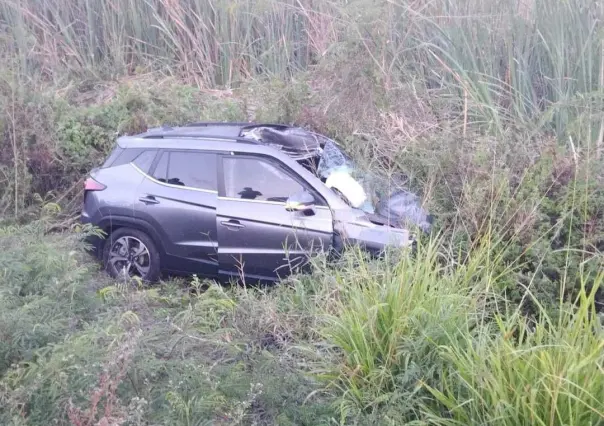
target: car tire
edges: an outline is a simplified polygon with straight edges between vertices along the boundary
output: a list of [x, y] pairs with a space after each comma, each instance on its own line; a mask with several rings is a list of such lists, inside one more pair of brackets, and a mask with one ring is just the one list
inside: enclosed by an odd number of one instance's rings
[[114, 278], [126, 277], [125, 269], [128, 269], [128, 276], [138, 275], [145, 282], [149, 283], [156, 282], [160, 276], [160, 255], [153, 240], [145, 233], [136, 229], [128, 228], [120, 228], [110, 233], [103, 247], [103, 264], [105, 269], [110, 276]]

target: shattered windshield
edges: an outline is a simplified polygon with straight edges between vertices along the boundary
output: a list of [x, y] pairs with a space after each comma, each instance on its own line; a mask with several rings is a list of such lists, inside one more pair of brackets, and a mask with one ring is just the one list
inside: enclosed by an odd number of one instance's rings
[[422, 207], [418, 196], [403, 189], [401, 182], [362, 166], [343, 152], [335, 142], [330, 139], [325, 138], [326, 141], [315, 173], [324, 181], [326, 185], [340, 195], [348, 204], [369, 214], [376, 214], [384, 217], [391, 222], [415, 224], [425, 231], [429, 230], [431, 226], [431, 217]]
[[[376, 174], [364, 169], [347, 155], [332, 141], [328, 140], [325, 145], [317, 169], [317, 174], [321, 179], [325, 181], [326, 185], [334, 190], [350, 204], [354, 207], [362, 210], [368, 213], [374, 213], [378, 203], [378, 198], [388, 194], [381, 194], [380, 185], [383, 190], [387, 183], [385, 179], [379, 179]], [[377, 181], [382, 180], [381, 185]]]

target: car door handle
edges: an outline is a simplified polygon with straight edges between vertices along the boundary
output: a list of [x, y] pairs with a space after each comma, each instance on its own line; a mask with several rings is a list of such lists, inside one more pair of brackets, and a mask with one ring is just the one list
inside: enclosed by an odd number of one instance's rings
[[150, 196], [140, 197], [139, 200], [140, 201], [146, 204], [158, 204], [160, 203], [154, 196], [148, 195]]
[[229, 228], [236, 229], [240, 229], [246, 227], [239, 222], [240, 221], [234, 220], [230, 220], [228, 221], [221, 221], [221, 225], [225, 226]]

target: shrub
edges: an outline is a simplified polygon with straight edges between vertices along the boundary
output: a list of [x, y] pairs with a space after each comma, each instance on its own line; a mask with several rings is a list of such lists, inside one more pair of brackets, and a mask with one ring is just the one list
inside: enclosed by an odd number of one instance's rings
[[[5, 372], [12, 363], [34, 360], [39, 349], [63, 339], [65, 335], [80, 328], [96, 314], [96, 303], [88, 288], [90, 268], [79, 263], [77, 247], [80, 235], [62, 235], [51, 237], [43, 237], [45, 226], [44, 220], [40, 220], [27, 225], [0, 229], [0, 262], [3, 266], [0, 283], [0, 373]], [[72, 251], [61, 247], [73, 247]]]

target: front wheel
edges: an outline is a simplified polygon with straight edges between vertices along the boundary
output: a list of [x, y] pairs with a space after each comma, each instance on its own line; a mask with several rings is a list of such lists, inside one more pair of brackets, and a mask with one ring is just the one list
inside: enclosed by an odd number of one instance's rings
[[149, 236], [143, 232], [135, 229], [125, 228], [120, 228], [110, 234], [104, 246], [103, 257], [103, 263], [108, 274], [114, 278], [129, 278], [138, 277], [146, 282], [154, 282], [159, 279], [160, 271], [160, 258], [159, 253], [155, 245]]

